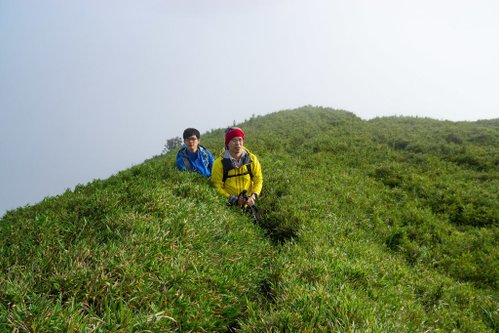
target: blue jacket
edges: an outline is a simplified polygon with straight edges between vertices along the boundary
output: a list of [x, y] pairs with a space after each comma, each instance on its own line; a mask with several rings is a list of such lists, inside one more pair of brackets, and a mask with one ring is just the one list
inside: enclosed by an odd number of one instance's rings
[[203, 146], [199, 145], [196, 153], [191, 153], [184, 144], [179, 150], [177, 154], [176, 161], [176, 165], [178, 169], [186, 171], [192, 171], [197, 172], [202, 175], [206, 177], [211, 177], [211, 172], [214, 160], [213, 156], [210, 151]]

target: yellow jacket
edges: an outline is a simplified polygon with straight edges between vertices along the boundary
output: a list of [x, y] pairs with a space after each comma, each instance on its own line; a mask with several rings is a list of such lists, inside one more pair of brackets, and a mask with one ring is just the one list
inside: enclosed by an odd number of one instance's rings
[[[263, 183], [263, 178], [260, 164], [255, 155], [249, 152], [247, 148], [243, 148], [246, 152], [242, 158], [242, 165], [239, 167], [234, 167], [230, 159], [228, 151], [224, 151], [219, 157], [215, 159], [212, 170], [211, 181], [217, 190], [217, 192], [226, 197], [230, 197], [232, 195], [237, 197], [243, 190], [247, 190], [248, 194], [256, 193], [259, 197]], [[223, 181], [224, 173], [224, 162], [227, 166], [228, 172], [225, 182]], [[248, 164], [249, 164], [253, 178], [248, 173]]]

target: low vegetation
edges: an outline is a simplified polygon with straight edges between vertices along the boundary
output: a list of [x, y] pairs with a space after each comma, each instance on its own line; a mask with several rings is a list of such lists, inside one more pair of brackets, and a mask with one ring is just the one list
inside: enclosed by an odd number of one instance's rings
[[[260, 158], [264, 172], [264, 190], [258, 203], [263, 219], [257, 224], [237, 209], [228, 208], [205, 179], [195, 174], [178, 172], [174, 167], [175, 151], [160, 155], [104, 180], [97, 180], [31, 206], [9, 211], [0, 221], [0, 331], [33, 332], [190, 332], [498, 332], [499, 230], [499, 121], [453, 122], [411, 117], [388, 117], [365, 121], [348, 112], [315, 107], [306, 107], [252, 118], [239, 125], [245, 130], [247, 146]], [[203, 144], [216, 154], [221, 148], [223, 129], [203, 134]]]

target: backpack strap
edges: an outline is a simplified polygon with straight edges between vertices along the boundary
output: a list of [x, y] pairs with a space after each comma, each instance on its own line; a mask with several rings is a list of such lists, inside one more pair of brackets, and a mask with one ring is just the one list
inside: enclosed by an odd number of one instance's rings
[[233, 168], [230, 159], [226, 158], [224, 158], [222, 159], [223, 171], [223, 176], [222, 181], [224, 184], [227, 178], [228, 178], [228, 174], [229, 170]]
[[209, 165], [209, 156], [207, 152], [206, 148], [200, 145], [198, 146], [198, 150], [199, 148], [203, 159], [204, 165], [207, 166]]
[[193, 169], [193, 168], [190, 162], [186, 157], [182, 157], [183, 163], [184, 161], [184, 166], [186, 169], [187, 170], [192, 171]]
[[247, 171], [245, 172], [240, 174], [232, 175], [228, 175], [228, 172], [233, 169], [234, 169], [231, 160], [227, 158], [223, 158], [222, 160], [223, 170], [223, 175], [222, 182], [226, 183], [225, 182], [228, 178], [242, 176], [249, 174], [252, 180], [253, 174], [251, 168], [251, 163], [247, 164], [246, 163]]
[[247, 172], [250, 176], [251, 180], [253, 177], [252, 169], [251, 167], [251, 163], [246, 165], [247, 167]]
[[187, 170], [192, 170], [193, 168], [189, 160], [186, 156], [187, 153], [186, 152], [187, 149], [184, 145], [179, 151], [179, 152], [181, 155], [181, 159], [183, 160], [184, 164], [184, 168]]

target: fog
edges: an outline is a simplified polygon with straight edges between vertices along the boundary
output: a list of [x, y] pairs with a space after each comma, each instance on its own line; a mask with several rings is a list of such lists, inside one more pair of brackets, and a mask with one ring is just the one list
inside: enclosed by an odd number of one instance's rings
[[499, 3], [495, 1], [320, 1], [316, 0], [236, 1], [126, 1], [0, 0], [0, 217], [7, 210], [36, 202], [97, 178], [104, 178], [161, 153], [167, 138], [181, 135], [185, 127], [196, 127], [202, 132], [280, 110], [313, 105], [349, 110], [364, 119], [390, 115], [406, 115], [458, 121], [498, 118], [499, 56]]

